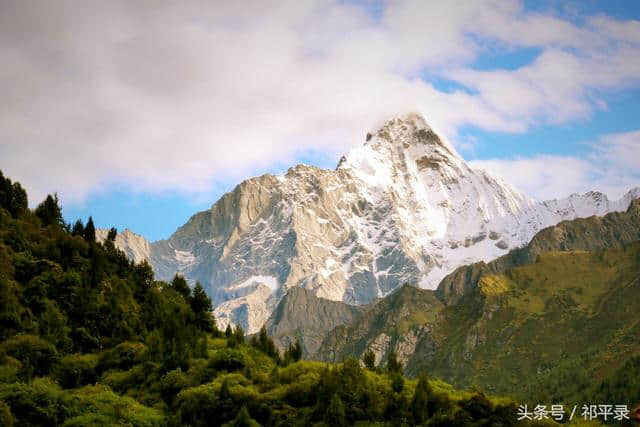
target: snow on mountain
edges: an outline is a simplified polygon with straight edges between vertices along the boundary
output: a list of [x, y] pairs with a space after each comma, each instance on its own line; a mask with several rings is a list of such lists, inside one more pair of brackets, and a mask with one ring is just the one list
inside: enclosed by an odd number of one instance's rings
[[149, 259], [159, 279], [169, 279], [178, 271], [191, 282], [200, 281], [213, 298], [216, 316], [222, 327], [228, 322], [241, 324], [249, 333], [257, 332], [288, 288], [301, 286], [324, 298], [361, 305], [388, 294], [406, 283], [433, 290], [443, 277], [460, 265], [490, 260], [526, 243], [541, 229], [567, 219], [603, 214], [615, 210], [625, 210], [632, 199], [640, 196], [640, 189], [633, 190], [618, 201], [609, 201], [604, 194], [593, 192], [545, 202], [536, 202], [485, 171], [470, 168], [450, 144], [440, 138], [419, 115], [410, 114], [389, 120], [373, 134], [367, 134], [365, 143], [342, 158], [334, 171], [299, 164], [280, 176], [266, 175], [246, 180], [215, 203], [210, 210], [196, 214], [169, 238], [146, 246], [137, 239], [117, 237], [116, 243], [130, 255]]

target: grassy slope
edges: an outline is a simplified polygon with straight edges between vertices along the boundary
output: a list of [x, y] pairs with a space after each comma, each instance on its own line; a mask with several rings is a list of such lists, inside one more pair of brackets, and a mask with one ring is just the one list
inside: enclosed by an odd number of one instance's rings
[[640, 289], [640, 242], [622, 248], [591, 252], [581, 251], [544, 253], [531, 265], [509, 269], [502, 274], [484, 276], [479, 282], [479, 293], [469, 297], [465, 303], [446, 308], [442, 321], [436, 322], [434, 334], [438, 338], [440, 350], [438, 356], [419, 367], [437, 376], [442, 376], [461, 386], [475, 384], [500, 393], [508, 392], [518, 397], [541, 401], [558, 401], [573, 402], [596, 392], [594, 388], [603, 380], [610, 376], [632, 356], [640, 354], [640, 316], [635, 299]]

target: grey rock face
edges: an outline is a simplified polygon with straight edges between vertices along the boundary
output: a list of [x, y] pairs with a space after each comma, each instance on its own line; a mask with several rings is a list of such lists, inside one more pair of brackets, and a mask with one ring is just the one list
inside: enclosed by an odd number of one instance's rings
[[341, 302], [318, 298], [312, 291], [299, 287], [294, 287], [284, 296], [267, 321], [266, 326], [267, 332], [281, 349], [285, 349], [288, 345], [298, 339], [301, 344], [304, 356], [309, 357], [315, 354], [327, 333], [338, 326], [351, 323], [360, 312], [360, 308]]

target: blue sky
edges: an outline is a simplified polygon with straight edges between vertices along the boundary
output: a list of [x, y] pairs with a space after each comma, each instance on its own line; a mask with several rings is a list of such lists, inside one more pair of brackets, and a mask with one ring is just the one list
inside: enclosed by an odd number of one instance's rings
[[280, 173], [300, 162], [333, 169], [340, 155], [362, 142], [362, 136], [391, 116], [418, 110], [475, 166], [489, 169], [528, 194], [543, 200], [597, 188], [615, 198], [640, 182], [640, 3], [627, 1], [505, 1], [467, 2], [457, 7], [419, 1], [306, 2], [202, 7], [189, 1], [173, 7], [159, 8], [152, 18], [143, 7], [124, 2], [69, 4], [56, 8], [34, 2], [21, 2], [0, 17], [0, 56], [6, 65], [0, 74], [6, 100], [0, 118], [0, 169], [25, 184], [35, 203], [49, 192], [59, 192], [67, 221], [92, 216], [99, 227], [129, 228], [152, 240], [166, 238], [196, 212], [207, 208], [244, 178], [265, 173]]

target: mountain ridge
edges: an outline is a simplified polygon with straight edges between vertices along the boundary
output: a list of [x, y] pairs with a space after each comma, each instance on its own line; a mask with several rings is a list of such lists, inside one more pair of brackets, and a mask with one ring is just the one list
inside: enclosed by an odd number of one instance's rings
[[[387, 121], [379, 130], [367, 135], [365, 144], [352, 150], [340, 160], [334, 171], [299, 164], [278, 177], [268, 174], [246, 180], [224, 195], [208, 210], [195, 214], [168, 239], [149, 243], [148, 259], [160, 279], [170, 279], [177, 271], [191, 282], [200, 281], [214, 301], [216, 316], [222, 326], [231, 323], [241, 324], [249, 333], [255, 332], [263, 325], [282, 297], [291, 287], [302, 286], [322, 298], [360, 305], [385, 296], [406, 283], [425, 288], [435, 288], [442, 278], [459, 266], [479, 261], [489, 261], [527, 243], [540, 229], [566, 219], [624, 209], [627, 198], [611, 202], [604, 194], [593, 192], [545, 202], [536, 202], [484, 171], [472, 169], [448, 142], [441, 139], [419, 114], [410, 114]], [[127, 240], [115, 242], [126, 251]], [[628, 198], [638, 197], [640, 190], [635, 190]]]
[[[581, 384], [589, 384], [597, 393], [599, 381], [607, 381], [614, 371], [610, 367], [613, 359], [621, 366], [640, 351], [637, 345], [640, 321], [631, 298], [640, 283], [640, 201], [635, 199], [625, 212], [613, 212], [603, 216], [566, 221], [540, 231], [525, 248], [517, 249], [491, 263], [462, 267], [450, 276], [464, 283], [459, 294], [444, 292], [452, 283], [446, 277], [436, 291], [404, 288], [367, 309], [350, 324], [339, 326], [328, 333], [315, 357], [320, 360], [331, 361], [353, 356], [361, 358], [366, 350], [372, 349], [378, 362], [386, 360], [390, 350], [395, 352], [409, 374], [418, 375], [422, 372], [441, 377], [459, 386], [484, 385], [495, 392], [508, 392], [526, 399], [544, 401], [568, 401], [587, 392]], [[396, 294], [410, 294], [399, 302]], [[524, 380], [528, 368], [532, 376]]]

